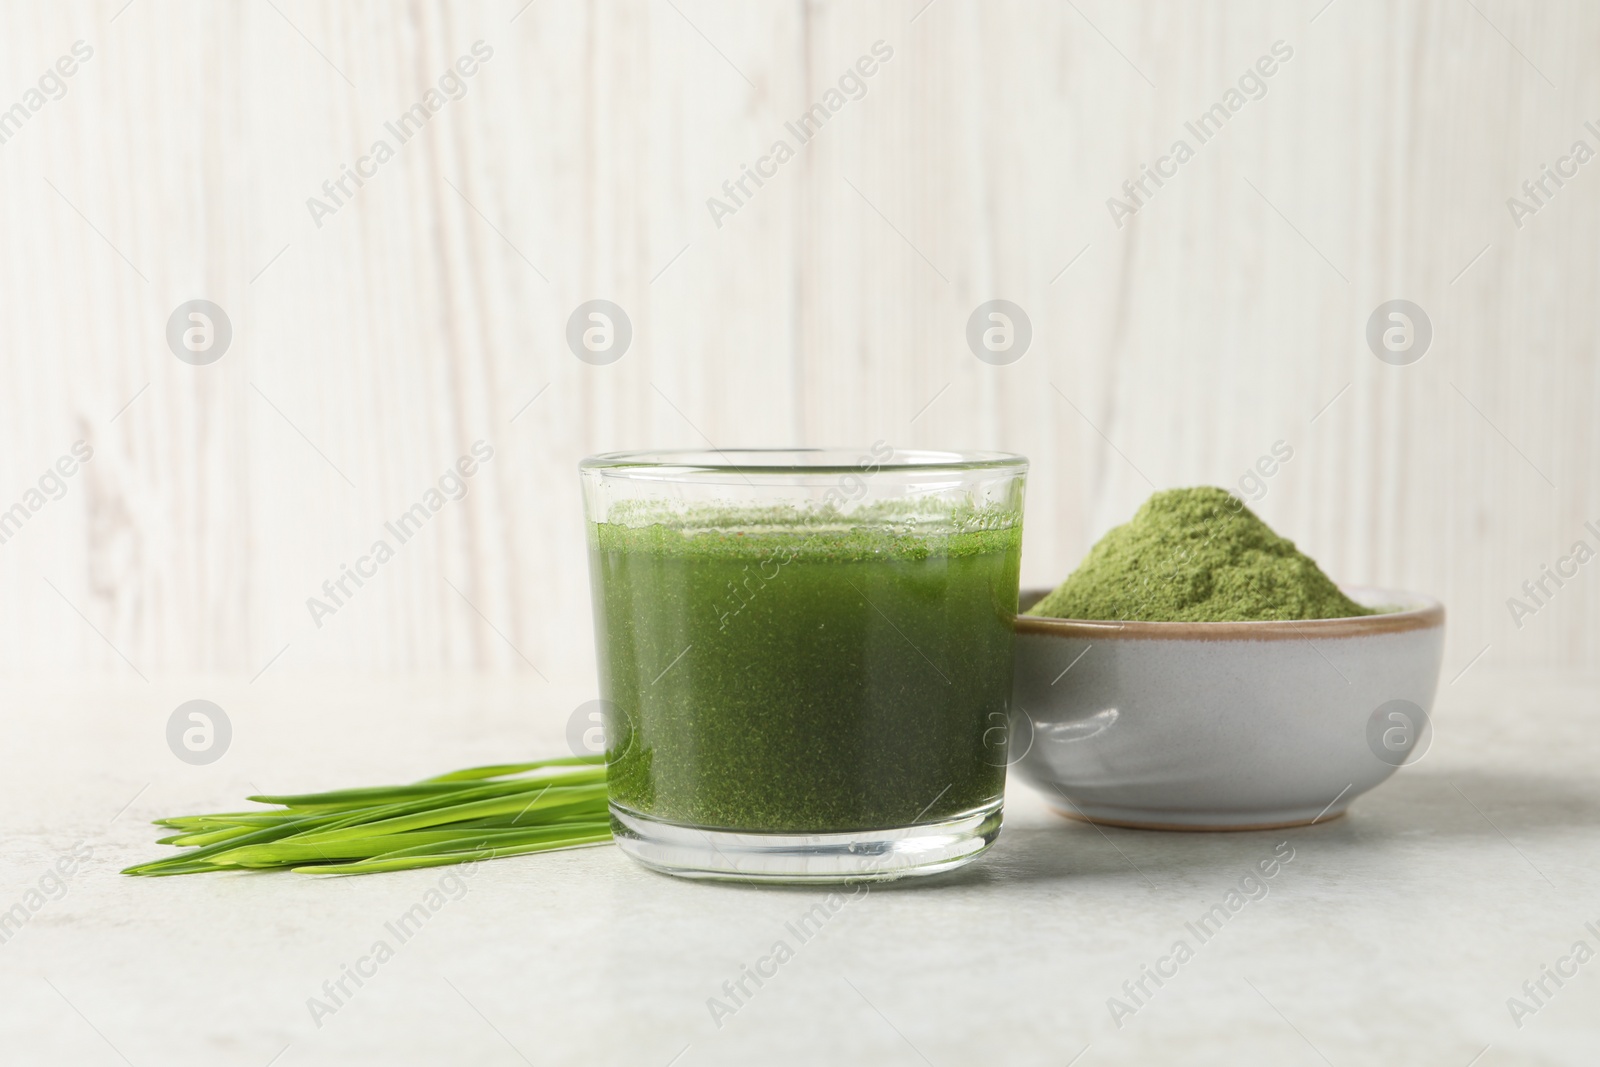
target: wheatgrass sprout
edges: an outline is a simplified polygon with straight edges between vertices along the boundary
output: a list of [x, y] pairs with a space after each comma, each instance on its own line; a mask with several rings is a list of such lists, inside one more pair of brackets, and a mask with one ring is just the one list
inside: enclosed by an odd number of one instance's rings
[[355, 788], [305, 794], [251, 796], [250, 800], [276, 809], [168, 817], [154, 823], [177, 832], [158, 841], [189, 850], [125, 869], [123, 874], [157, 876], [224, 870], [290, 870], [296, 872], [354, 874], [411, 869], [601, 844], [611, 841], [604, 756], [573, 756], [460, 770], [407, 785]]

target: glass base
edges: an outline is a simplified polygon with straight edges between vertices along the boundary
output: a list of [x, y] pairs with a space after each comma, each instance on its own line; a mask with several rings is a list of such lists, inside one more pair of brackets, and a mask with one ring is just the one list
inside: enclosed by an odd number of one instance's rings
[[995, 840], [1001, 828], [1001, 798], [990, 804], [961, 813], [943, 821], [888, 829], [816, 834], [761, 833], [706, 829], [659, 820], [611, 803], [610, 810], [615, 841], [625, 854], [649, 868], [681, 877], [731, 881], [804, 884], [894, 880], [903, 877], [938, 873], [959, 867], [973, 859]]

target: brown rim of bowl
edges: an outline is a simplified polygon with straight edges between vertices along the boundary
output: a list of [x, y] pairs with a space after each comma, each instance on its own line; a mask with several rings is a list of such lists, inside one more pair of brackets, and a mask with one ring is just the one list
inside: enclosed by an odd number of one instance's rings
[[[1214, 622], [1178, 622], [1077, 620], [1018, 615], [1014, 621], [1017, 633], [1100, 640], [1297, 640], [1360, 637], [1443, 627], [1446, 609], [1436, 599], [1418, 594], [1369, 587], [1341, 586], [1354, 599], [1371, 605], [1401, 605], [1402, 610], [1373, 615], [1333, 619]], [[1018, 601], [1031, 607], [1045, 590], [1024, 590]]]

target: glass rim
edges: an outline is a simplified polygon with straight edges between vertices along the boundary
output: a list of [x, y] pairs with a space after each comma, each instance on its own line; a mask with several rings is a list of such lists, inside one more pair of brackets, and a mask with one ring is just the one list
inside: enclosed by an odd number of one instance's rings
[[[999, 451], [971, 450], [893, 449], [888, 457], [880, 460], [872, 447], [855, 448], [809, 447], [797, 448], [676, 449], [621, 451], [592, 455], [579, 462], [579, 470], [624, 474], [628, 472], [697, 474], [712, 473], [747, 475], [818, 475], [892, 471], [896, 472], [1000, 470], [1027, 471], [1030, 462], [1020, 454]], [[812, 456], [824, 462], [773, 462], [777, 457]]]

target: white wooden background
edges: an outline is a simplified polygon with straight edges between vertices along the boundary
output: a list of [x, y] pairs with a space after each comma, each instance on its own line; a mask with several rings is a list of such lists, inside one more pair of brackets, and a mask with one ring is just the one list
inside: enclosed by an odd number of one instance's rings
[[[1599, 521], [1600, 162], [1590, 163], [1519, 230], [1504, 201], [1600, 121], [1600, 5], [1476, 0], [1176, 4], [1005, 2], [760, 3], [702, 0], [423, 2], [39, 0], [0, 8], [0, 108], [14, 104], [79, 39], [94, 55], [0, 152], [0, 508], [14, 503], [79, 438], [95, 455], [0, 551], [0, 671], [134, 675], [481, 670], [587, 680], [593, 662], [576, 463], [587, 452], [651, 446], [837, 444], [1010, 448], [1032, 458], [1024, 581], [1050, 585], [1156, 486], [1234, 482], [1279, 439], [1295, 450], [1258, 509], [1341, 579], [1431, 591], [1452, 610], [1445, 680], [1470, 666], [1600, 664], [1600, 562], [1591, 563], [1518, 630], [1504, 602]], [[454, 503], [319, 630], [304, 605], [479, 438], [496, 453]], [[1295, 51], [1267, 86], [1121, 231], [1104, 204], [1279, 39]], [[305, 204], [481, 38], [494, 56], [353, 201], [317, 228]], [[717, 228], [705, 204], [880, 39], [894, 57], [748, 204]], [[571, 309], [597, 296], [623, 305], [636, 330], [631, 350], [610, 367], [579, 362], [562, 340]], [[1022, 361], [997, 368], [975, 360], [963, 338], [969, 312], [997, 296], [1025, 307], [1035, 335]], [[1424, 306], [1436, 335], [1413, 366], [1381, 364], [1363, 342], [1368, 313], [1396, 296]], [[235, 338], [214, 366], [182, 364], [163, 340], [171, 310], [197, 297], [226, 308]]]

